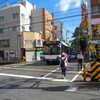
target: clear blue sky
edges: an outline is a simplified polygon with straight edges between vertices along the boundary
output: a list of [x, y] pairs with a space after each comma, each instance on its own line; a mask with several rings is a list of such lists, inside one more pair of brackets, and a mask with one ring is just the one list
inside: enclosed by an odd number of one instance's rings
[[[52, 13], [53, 11], [55, 18], [55, 20], [58, 21], [62, 21], [63, 25], [63, 36], [65, 41], [66, 39], [66, 30], [69, 30], [69, 32], [67, 36], [68, 37], [70, 38], [67, 40], [72, 40], [71, 35], [72, 37], [72, 34], [74, 31], [76, 27], [78, 27], [81, 21], [81, 16], [78, 16], [81, 14], [80, 3], [81, 5], [81, 0], [26, 0], [33, 4], [37, 4], [36, 5], [37, 10], [39, 8], [46, 8], [46, 10], [50, 13]], [[14, 1], [10, 0], [0, 0], [0, 7], [4, 6], [2, 5], [9, 3], [7, 4], [12, 4], [20, 0], [12, 0]], [[88, 0], [84, 0], [85, 4], [87, 1]]]

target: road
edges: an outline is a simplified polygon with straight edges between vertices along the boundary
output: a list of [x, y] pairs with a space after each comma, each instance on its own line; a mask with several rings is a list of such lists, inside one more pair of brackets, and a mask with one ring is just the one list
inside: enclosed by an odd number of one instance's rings
[[35, 62], [31, 62], [14, 64], [0, 66], [0, 100], [61, 100], [59, 99], [64, 100], [100, 100], [100, 82], [93, 82], [87, 81], [89, 82], [84, 82], [80, 74], [83, 71], [77, 71], [77, 62], [70, 62], [70, 68], [67, 68], [67, 74], [66, 78], [68, 78], [65, 80], [61, 78], [61, 71], [58, 67], [60, 66], [58, 65], [48, 65], [44, 62], [40, 61], [33, 61]]

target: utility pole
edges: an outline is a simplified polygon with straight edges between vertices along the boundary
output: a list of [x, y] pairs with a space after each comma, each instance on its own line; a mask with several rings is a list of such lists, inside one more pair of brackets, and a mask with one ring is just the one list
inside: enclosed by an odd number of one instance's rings
[[52, 37], [53, 41], [55, 39], [55, 35], [54, 30], [55, 30], [54, 19], [54, 13], [52, 11], [52, 19], [53, 17], [52, 22], [53, 30]]
[[66, 44], [67, 42], [68, 37], [67, 39], [67, 37], [69, 30], [66, 30]]

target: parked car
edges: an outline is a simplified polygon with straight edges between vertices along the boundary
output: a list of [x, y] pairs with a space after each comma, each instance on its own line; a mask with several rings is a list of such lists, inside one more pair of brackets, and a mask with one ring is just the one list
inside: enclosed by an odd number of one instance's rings
[[77, 57], [77, 53], [71, 53], [70, 55], [70, 59], [76, 59]]

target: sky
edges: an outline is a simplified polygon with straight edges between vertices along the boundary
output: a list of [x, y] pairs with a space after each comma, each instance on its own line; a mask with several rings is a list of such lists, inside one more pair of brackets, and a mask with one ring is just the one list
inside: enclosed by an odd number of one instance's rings
[[[80, 4], [81, 6], [81, 0], [26, 0], [29, 2], [33, 4], [36, 4], [36, 9], [42, 8], [46, 8], [46, 10], [50, 13], [54, 13], [54, 17], [55, 21], [61, 21], [63, 25], [62, 28], [63, 26], [63, 37], [65, 41], [73, 40], [72, 35], [72, 34], [75, 30], [75, 28], [79, 26], [81, 22], [81, 18], [80, 13], [81, 15], [81, 9]], [[14, 1], [10, 0], [0, 0], [0, 7], [1, 7], [5, 4], [12, 4], [17, 3], [15, 2], [20, 0], [12, 0]], [[85, 4], [87, 1], [87, 0], [83, 0]], [[66, 36], [66, 32], [67, 34], [67, 39]]]

